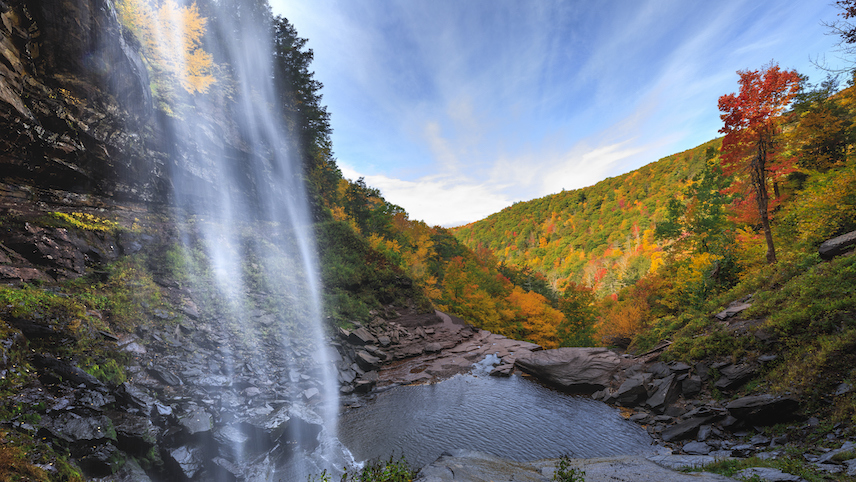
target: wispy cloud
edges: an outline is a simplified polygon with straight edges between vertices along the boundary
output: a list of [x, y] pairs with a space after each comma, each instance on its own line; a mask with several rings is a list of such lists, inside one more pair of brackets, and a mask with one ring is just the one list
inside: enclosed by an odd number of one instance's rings
[[405, 2], [325, 0], [270, 0], [274, 10], [285, 14], [314, 49], [316, 78], [325, 84], [324, 99], [332, 114], [334, 150], [355, 178], [361, 173], [391, 201], [404, 207], [413, 217], [444, 225], [476, 220], [516, 201], [589, 185], [715, 137], [719, 124], [716, 97], [736, 89], [736, 69], [759, 67], [773, 57], [785, 67], [810, 67], [809, 60], [835, 41], [825, 36], [819, 20], [834, 18], [835, 8], [823, 2], [780, 2], [776, 0], [725, 0], [717, 3], [674, 0], [630, 0], [613, 2], [409, 0]]

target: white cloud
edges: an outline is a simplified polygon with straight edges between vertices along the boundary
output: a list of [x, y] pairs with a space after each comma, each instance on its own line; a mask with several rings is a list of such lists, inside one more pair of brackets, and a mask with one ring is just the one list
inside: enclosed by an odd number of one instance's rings
[[392, 178], [384, 175], [363, 175], [347, 165], [340, 163], [339, 167], [345, 177], [353, 180], [363, 176], [369, 186], [379, 189], [386, 200], [404, 208], [412, 219], [421, 220], [431, 226], [438, 225], [446, 227], [458, 226], [481, 219], [510, 205], [512, 201], [501, 192], [503, 187], [484, 183], [477, 183], [469, 180], [446, 177], [426, 177], [411, 181]]

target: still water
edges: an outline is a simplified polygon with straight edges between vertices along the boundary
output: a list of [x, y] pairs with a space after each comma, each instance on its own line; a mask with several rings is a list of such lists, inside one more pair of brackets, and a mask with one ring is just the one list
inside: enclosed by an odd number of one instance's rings
[[432, 462], [444, 451], [454, 449], [476, 450], [519, 461], [558, 457], [564, 454], [581, 458], [603, 457], [626, 454], [647, 455], [655, 452], [652, 440], [643, 428], [622, 418], [618, 410], [588, 398], [569, 396], [549, 389], [522, 377], [500, 378], [470, 375], [460, 375], [436, 384], [398, 387], [376, 394], [361, 407], [348, 411], [340, 417], [339, 438], [357, 460], [388, 459], [392, 453], [396, 458], [403, 454], [412, 466], [420, 467]]

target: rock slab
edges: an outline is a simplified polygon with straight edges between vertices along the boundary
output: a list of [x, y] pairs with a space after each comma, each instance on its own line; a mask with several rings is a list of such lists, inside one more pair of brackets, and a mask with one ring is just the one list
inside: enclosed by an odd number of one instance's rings
[[615, 353], [605, 348], [561, 348], [534, 352], [521, 357], [516, 360], [517, 367], [544, 382], [570, 391], [590, 393], [603, 389], [608, 386], [613, 375], [621, 364], [621, 358]]
[[[421, 470], [413, 482], [543, 482], [552, 481], [558, 464], [558, 459], [549, 459], [523, 463], [504, 460], [491, 455], [477, 452], [457, 450], [444, 453], [434, 462]], [[570, 459], [571, 466], [585, 471], [585, 482], [725, 482], [735, 480], [723, 476], [706, 473], [679, 473], [656, 464], [643, 458], [630, 456], [594, 459]]]

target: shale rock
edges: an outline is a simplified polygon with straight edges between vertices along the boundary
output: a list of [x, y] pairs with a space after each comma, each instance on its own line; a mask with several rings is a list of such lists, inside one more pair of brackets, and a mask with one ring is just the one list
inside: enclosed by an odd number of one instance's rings
[[621, 364], [621, 358], [613, 352], [605, 348], [560, 348], [535, 352], [516, 359], [516, 366], [546, 383], [568, 390], [589, 393], [602, 389], [608, 386], [613, 375]]
[[721, 390], [733, 390], [738, 388], [754, 377], [758, 368], [754, 365], [746, 363], [727, 365], [721, 371], [721, 377], [715, 382], [714, 386]]
[[[558, 459], [539, 460], [531, 462], [515, 462], [501, 459], [492, 455], [469, 451], [455, 450], [444, 453], [434, 462], [423, 468], [418, 474], [414, 482], [547, 482], [553, 480], [558, 466]], [[571, 467], [585, 472], [585, 481], [592, 482], [723, 482], [734, 480], [722, 476], [706, 473], [695, 473], [691, 474], [679, 473], [640, 457], [627, 456], [595, 459], [569, 459]]]
[[818, 249], [819, 254], [822, 259], [827, 260], [833, 259], [835, 257], [843, 254], [856, 247], [856, 231], [847, 233], [823, 242]]
[[795, 398], [787, 396], [775, 396], [767, 394], [763, 395], [750, 396], [739, 398], [728, 403], [725, 407], [731, 415], [737, 419], [749, 422], [753, 425], [770, 425], [790, 420], [800, 403]]

